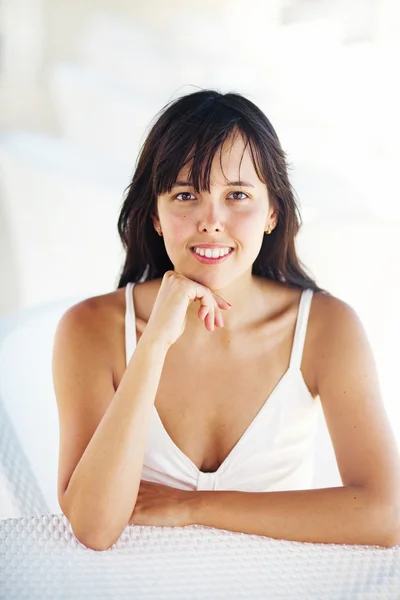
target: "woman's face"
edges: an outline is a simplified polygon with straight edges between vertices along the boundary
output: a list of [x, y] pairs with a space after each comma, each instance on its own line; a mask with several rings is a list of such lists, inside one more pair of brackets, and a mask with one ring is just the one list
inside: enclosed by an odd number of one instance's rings
[[[262, 244], [264, 232], [270, 225], [275, 226], [277, 216], [269, 202], [267, 187], [258, 177], [253, 165], [249, 148], [244, 151], [245, 142], [241, 136], [237, 136], [234, 142], [232, 136], [223, 145], [220, 161], [220, 152], [215, 154], [211, 169], [210, 192], [204, 191], [197, 194], [188, 181], [189, 164], [180, 171], [178, 178], [170, 193], [161, 194], [158, 198], [158, 219], [154, 217], [154, 225], [161, 228], [167, 253], [176, 271], [214, 290], [223, 289], [239, 277], [251, 272], [252, 266], [259, 253]], [[224, 249], [229, 248], [229, 254], [221, 258], [206, 257], [215, 248]], [[197, 255], [195, 248], [204, 253], [204, 257]]]

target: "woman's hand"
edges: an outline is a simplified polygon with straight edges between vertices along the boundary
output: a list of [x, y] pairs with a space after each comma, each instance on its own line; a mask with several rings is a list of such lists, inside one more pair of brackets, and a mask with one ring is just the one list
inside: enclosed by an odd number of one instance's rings
[[186, 491], [156, 483], [141, 480], [135, 507], [128, 524], [133, 525], [167, 526], [172, 527], [176, 526], [181, 527], [192, 524], [190, 507], [196, 491]]
[[216, 326], [224, 327], [221, 310], [228, 310], [232, 306], [218, 295], [212, 292], [209, 288], [174, 271], [170, 270], [165, 273], [143, 336], [165, 342], [169, 348], [183, 334], [186, 324], [186, 315], [189, 304], [194, 301], [199, 300], [201, 305], [198, 312], [199, 319], [204, 320], [207, 329], [212, 332]]

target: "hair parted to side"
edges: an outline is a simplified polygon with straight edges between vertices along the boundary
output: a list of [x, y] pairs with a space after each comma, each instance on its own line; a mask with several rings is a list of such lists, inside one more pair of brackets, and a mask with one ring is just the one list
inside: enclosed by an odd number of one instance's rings
[[210, 175], [213, 158], [230, 136], [240, 133], [250, 150], [255, 170], [260, 180], [266, 183], [270, 201], [279, 210], [277, 224], [270, 235], [265, 234], [259, 254], [252, 266], [252, 274], [284, 283], [290, 287], [324, 292], [306, 272], [296, 254], [295, 239], [301, 225], [301, 217], [288, 176], [286, 157], [273, 126], [263, 112], [252, 102], [238, 93], [220, 93], [214, 90], [202, 90], [181, 97], [164, 106], [140, 150], [134, 174], [122, 206], [117, 225], [120, 238], [126, 253], [126, 258], [119, 278], [118, 289], [130, 282], [149, 280], [162, 277], [166, 271], [174, 268], [167, 254], [163, 240], [154, 229], [152, 215], [157, 214], [157, 196], [170, 191], [181, 169], [191, 161], [190, 179], [197, 194], [202, 190], [210, 191]]

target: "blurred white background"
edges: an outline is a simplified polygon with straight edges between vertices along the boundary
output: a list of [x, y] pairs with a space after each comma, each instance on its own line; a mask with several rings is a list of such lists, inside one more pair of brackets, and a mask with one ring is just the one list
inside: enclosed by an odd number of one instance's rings
[[395, 177], [400, 160], [400, 90], [398, 83], [400, 5], [394, 0], [205, 0], [201, 2], [150, 0], [145, 2], [121, 0], [0, 0], [0, 316], [40, 303], [76, 295], [97, 295], [115, 289], [124, 256], [116, 225], [124, 191], [133, 173], [137, 154], [156, 113], [171, 99], [202, 87], [242, 93], [262, 108], [275, 128], [288, 155], [292, 183], [298, 195], [304, 223], [297, 240], [299, 256], [320, 285], [352, 305], [362, 318], [372, 343], [380, 374], [385, 404], [398, 440], [400, 436], [399, 396], [397, 378], [400, 333], [398, 263], [400, 256], [400, 205]]

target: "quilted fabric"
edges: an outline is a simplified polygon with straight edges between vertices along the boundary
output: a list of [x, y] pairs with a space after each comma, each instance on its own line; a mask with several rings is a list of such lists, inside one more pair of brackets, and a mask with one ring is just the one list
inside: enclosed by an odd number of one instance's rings
[[196, 525], [181, 528], [144, 526], [127, 526], [116, 543], [108, 550], [100, 552], [87, 548], [77, 540], [65, 515], [49, 514], [35, 517], [0, 520], [0, 600], [44, 599], [152, 599], [186, 600], [205, 599], [250, 599], [363, 600], [400, 600], [400, 547], [361, 546], [301, 543], [227, 531]]

